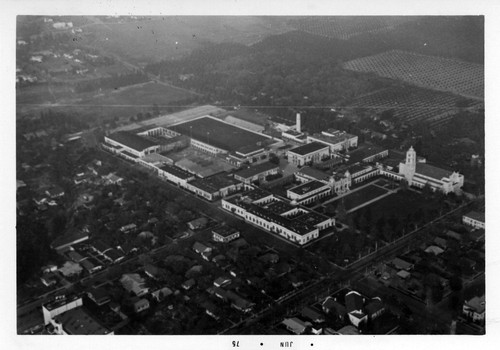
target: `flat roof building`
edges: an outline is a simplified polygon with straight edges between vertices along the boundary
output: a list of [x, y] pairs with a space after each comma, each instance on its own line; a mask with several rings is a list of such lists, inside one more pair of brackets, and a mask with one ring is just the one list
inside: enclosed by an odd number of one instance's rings
[[322, 143], [316, 142], [312, 142], [292, 149], [287, 152], [288, 161], [293, 164], [298, 166], [302, 166], [311, 163], [319, 162], [325, 158], [329, 158], [330, 154], [330, 150], [329, 146]]

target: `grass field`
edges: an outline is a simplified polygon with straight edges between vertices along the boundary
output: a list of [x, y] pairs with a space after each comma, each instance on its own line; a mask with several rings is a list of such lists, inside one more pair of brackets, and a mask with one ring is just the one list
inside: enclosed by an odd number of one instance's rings
[[374, 185], [370, 185], [359, 190], [341, 198], [333, 202], [333, 203], [338, 205], [343, 200], [346, 210], [348, 211], [364, 203], [374, 199], [387, 193], [388, 191], [380, 187]]
[[352, 60], [344, 64], [344, 68], [350, 70], [360, 72], [373, 73], [386, 78], [401, 80], [414, 85], [440, 91], [446, 91], [473, 98], [480, 99], [484, 99], [484, 65], [467, 62], [454, 59], [448, 59], [418, 54], [397, 50], [393, 50], [379, 54]]
[[378, 217], [387, 217], [394, 215], [399, 218], [405, 218], [408, 214], [412, 214], [420, 209], [425, 210], [430, 210], [438, 207], [438, 204], [434, 202], [426, 200], [422, 195], [412, 191], [408, 191], [402, 192], [400, 191], [388, 196], [366, 207], [366, 208], [370, 208], [375, 223]]
[[257, 144], [265, 142], [269, 140], [269, 138], [248, 131], [214, 119], [206, 117], [203, 117], [198, 119], [184, 123], [183, 123], [170, 127], [174, 130], [188, 136], [222, 149], [233, 151], [248, 147], [257, 148]]

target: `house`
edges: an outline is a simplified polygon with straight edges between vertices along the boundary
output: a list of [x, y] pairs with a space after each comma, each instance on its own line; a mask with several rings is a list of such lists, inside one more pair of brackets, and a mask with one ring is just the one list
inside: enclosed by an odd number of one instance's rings
[[447, 240], [443, 238], [439, 237], [436, 237], [434, 240], [434, 242], [435, 244], [443, 249], [446, 249], [447, 247]]
[[227, 300], [227, 293], [223, 288], [219, 287], [214, 287], [213, 289], [213, 293], [216, 297], [225, 301]]
[[384, 313], [385, 309], [384, 305], [379, 297], [375, 297], [368, 302], [365, 307], [365, 310], [370, 320], [373, 320], [377, 318]]
[[47, 273], [54, 272], [58, 270], [57, 265], [50, 264], [42, 267], [41, 270], [43, 273]]
[[55, 275], [52, 273], [48, 273], [43, 275], [42, 276], [40, 279], [43, 284], [48, 287], [52, 286], [57, 284], [57, 280]]
[[289, 331], [294, 333], [298, 335], [304, 333], [307, 327], [307, 324], [299, 318], [294, 317], [292, 318], [287, 318], [282, 321], [282, 325], [283, 323]]
[[63, 276], [68, 277], [76, 275], [79, 275], [82, 271], [83, 270], [80, 264], [70, 261], [66, 261], [60, 269], [58, 270]]
[[213, 282], [214, 286], [219, 287], [224, 287], [230, 284], [231, 284], [231, 279], [226, 277], [219, 277]]
[[182, 284], [182, 288], [186, 290], [189, 290], [196, 285], [196, 279], [195, 281], [192, 277], [191, 279], [189, 279]]
[[462, 235], [454, 231], [450, 230], [449, 229], [446, 233], [446, 236], [454, 239], [458, 241], [461, 241], [462, 239]]
[[122, 275], [120, 281], [125, 289], [130, 292], [132, 292], [137, 296], [141, 296], [146, 294], [149, 290], [149, 288], [145, 286], [145, 281], [140, 275], [136, 273], [131, 273], [133, 274], [126, 274]]
[[240, 236], [240, 232], [236, 229], [228, 226], [222, 226], [212, 230], [213, 238], [214, 241], [223, 243], [227, 243], [232, 241], [236, 239]]
[[120, 228], [119, 230], [123, 233], [129, 233], [137, 230], [137, 225], [134, 223], [126, 225], [125, 225]]
[[204, 217], [200, 217], [200, 218], [188, 222], [188, 227], [192, 230], [197, 230], [205, 227], [208, 223], [208, 219]]
[[121, 185], [123, 181], [123, 178], [120, 177], [113, 173], [111, 173], [107, 175], [103, 177], [103, 178], [107, 184], [110, 184]]
[[200, 302], [200, 307], [204, 309], [205, 309], [206, 314], [214, 318], [214, 319], [219, 320], [220, 318], [218, 315], [218, 311], [216, 305], [213, 303], [209, 301], [205, 301], [201, 303]]
[[485, 216], [484, 212], [480, 212], [472, 211], [464, 215], [463, 214], [462, 221], [463, 223], [477, 229], [485, 229]]
[[437, 255], [441, 254], [445, 251], [443, 249], [437, 246], [433, 245], [431, 245], [425, 249], [425, 252], [430, 254]]
[[366, 322], [367, 316], [364, 311], [363, 307], [364, 299], [358, 292], [354, 291], [349, 291], [345, 296], [346, 311], [347, 311], [349, 319], [354, 326], [358, 327], [362, 322]]
[[480, 322], [480, 323], [484, 322], [485, 318], [485, 294], [479, 297], [476, 296], [471, 299], [464, 302], [463, 307], [463, 314], [470, 319], [475, 322]]
[[108, 260], [113, 263], [117, 263], [121, 261], [126, 257], [117, 250], [118, 249], [112, 248], [111, 249], [107, 251], [104, 255], [104, 257]]
[[322, 308], [325, 313], [330, 314], [335, 314], [340, 321], [344, 321], [347, 314], [346, 307], [338, 302], [338, 301], [330, 296], [329, 296], [323, 301], [322, 306]]
[[407, 270], [407, 271], [413, 268], [414, 266], [414, 265], [404, 260], [397, 257], [396, 257], [391, 262], [394, 267], [399, 270]]
[[92, 288], [87, 292], [87, 296], [96, 304], [99, 306], [105, 305], [107, 303], [111, 301], [110, 295], [108, 293], [104, 287], [100, 287], [96, 288]]
[[274, 264], [278, 263], [279, 259], [279, 255], [278, 254], [270, 253], [266, 253], [258, 258], [258, 260], [264, 263], [270, 263]]
[[152, 297], [158, 302], [160, 302], [165, 298], [173, 294], [172, 290], [167, 287], [163, 287], [163, 288], [157, 290], [151, 293]]
[[196, 241], [193, 245], [192, 249], [197, 253], [199, 254], [208, 253], [212, 251], [212, 248], [208, 247], [201, 243], [197, 242]]
[[321, 323], [325, 321], [325, 318], [321, 314], [310, 307], [306, 307], [302, 309], [301, 315], [302, 317], [310, 320], [313, 322], [317, 323]]
[[139, 313], [145, 310], [149, 309], [150, 305], [148, 300], [143, 298], [138, 300], [133, 303], [133, 308], [135, 313]]
[[57, 186], [56, 186], [51, 189], [50, 189], [45, 192], [47, 196], [48, 196], [51, 198], [59, 198], [63, 196], [64, 196], [65, 192], [64, 191], [61, 187]]
[[232, 291], [227, 291], [226, 294], [227, 299], [231, 301], [231, 306], [237, 310], [246, 313], [250, 312], [255, 304], [243, 298], [234, 292]]
[[358, 329], [351, 325], [347, 325], [338, 330], [333, 334], [342, 335], [359, 335], [359, 333]]
[[397, 274], [397, 276], [405, 280], [406, 279], [411, 276], [410, 272], [409, 272], [405, 270], [400, 270]]
[[54, 249], [58, 251], [60, 251], [70, 247], [70, 246], [75, 244], [80, 243], [89, 239], [89, 235], [87, 232], [83, 232], [77, 231], [79, 232], [76, 232], [60, 236], [53, 241], [50, 246]]
[[156, 266], [151, 264], [147, 264], [144, 268], [144, 272], [150, 277], [156, 280], [157, 280], [162, 277], [161, 276], [165, 274], [165, 270]]

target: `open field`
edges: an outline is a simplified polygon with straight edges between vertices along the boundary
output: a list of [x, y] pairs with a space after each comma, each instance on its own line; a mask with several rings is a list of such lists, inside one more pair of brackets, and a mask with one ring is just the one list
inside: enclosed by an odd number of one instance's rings
[[379, 54], [352, 60], [344, 64], [345, 69], [351, 70], [359, 72], [374, 73], [383, 77], [404, 81], [411, 84], [440, 91], [445, 91], [455, 93], [467, 97], [479, 99], [484, 99], [484, 65], [457, 60], [423, 55], [397, 50], [393, 50]]
[[313, 16], [290, 20], [289, 25], [299, 30], [317, 35], [344, 40], [347, 40], [354, 36], [366, 33], [373, 33], [392, 29], [407, 22], [416, 20], [416, 17], [406, 16], [379, 16], [375, 17], [365, 16], [335, 16], [321, 17]]
[[450, 119], [463, 108], [480, 108], [484, 103], [447, 93], [440, 92], [419, 88], [407, 86], [400, 86], [382, 89], [356, 98], [348, 105], [351, 107], [357, 107], [369, 109], [373, 109], [378, 113], [390, 110], [394, 111], [394, 116], [404, 122], [411, 123], [423, 121], [429, 122], [433, 125], [438, 125]]
[[269, 138], [225, 123], [208, 117], [203, 117], [198, 119], [184, 123], [183, 123], [170, 127], [174, 130], [188, 136], [222, 149], [233, 151], [248, 147], [256, 147], [257, 144], [267, 141]]
[[197, 174], [202, 177], [206, 177], [223, 171], [228, 171], [234, 169], [230, 164], [222, 160], [191, 148], [187, 148], [182, 151], [168, 154], [167, 156], [173, 160], [178, 167]]
[[81, 102], [90, 106], [130, 106], [134, 107], [141, 106], [147, 108], [155, 104], [159, 106], [165, 105], [172, 102], [185, 100], [194, 97], [196, 95], [186, 90], [163, 84], [154, 82], [149, 82], [123, 87], [106, 93], [101, 96], [97, 95], [90, 99]]
[[163, 59], [177, 58], [187, 54], [193, 50], [204, 46], [209, 42], [215, 43], [230, 42], [245, 44], [250, 44], [260, 40], [269, 35], [285, 32], [292, 29], [286, 25], [286, 20], [279, 17], [221, 16], [150, 16], [146, 17], [137, 17], [133, 20], [120, 17], [108, 20], [102, 17], [87, 17], [93, 22], [84, 26], [84, 33], [94, 35], [92, 46], [128, 59], [139, 64], [154, 62]]
[[338, 199], [332, 202], [338, 205], [342, 201], [344, 202], [345, 208], [348, 211], [364, 203], [372, 200], [376, 198], [384, 195], [388, 193], [388, 191], [378, 186], [374, 185], [370, 185], [345, 196]]

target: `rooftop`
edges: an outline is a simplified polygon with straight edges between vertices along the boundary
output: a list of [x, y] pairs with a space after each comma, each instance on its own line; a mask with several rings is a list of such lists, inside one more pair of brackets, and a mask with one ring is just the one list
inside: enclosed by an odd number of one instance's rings
[[258, 188], [257, 188], [243, 194], [244, 197], [248, 197], [251, 201], [256, 201], [258, 200], [272, 195], [272, 194], [268, 192]]
[[349, 158], [348, 163], [353, 164], [360, 162], [365, 161], [365, 159], [371, 157], [388, 150], [384, 148], [374, 145], [366, 145], [348, 153]]
[[170, 165], [166, 164], [162, 166], [161, 165], [160, 169], [172, 175], [184, 180], [188, 179], [194, 176], [194, 175], [174, 165]]
[[213, 193], [217, 192], [220, 190], [239, 183], [239, 182], [225, 172], [217, 174], [204, 178], [198, 178], [190, 182], [190, 186], [191, 185], [201, 190], [206, 192]]
[[304, 195], [310, 192], [314, 191], [323, 187], [327, 186], [329, 186], [324, 183], [314, 180], [313, 180], [306, 183], [299, 185], [288, 190], [289, 191], [298, 195]]
[[307, 166], [300, 169], [299, 169], [298, 173], [303, 175], [308, 176], [320, 181], [329, 179], [330, 175], [326, 173], [323, 171]]
[[105, 335], [111, 332], [108, 329], [102, 326], [87, 313], [83, 308], [79, 307], [65, 312], [57, 316], [56, 315], [56, 320], [60, 322], [63, 326], [64, 330], [69, 334], [74, 335]]
[[322, 150], [329, 147], [329, 146], [319, 142], [312, 142], [307, 144], [306, 144], [292, 149], [288, 151], [302, 156]]
[[452, 171], [447, 170], [440, 168], [424, 163], [417, 163], [416, 166], [416, 173], [419, 174], [435, 179], [440, 180], [443, 178], [448, 178], [452, 173]]
[[236, 233], [240, 232], [236, 229], [232, 227], [228, 226], [220, 226], [220, 227], [213, 229], [212, 232], [217, 234], [223, 237], [227, 237], [235, 233]]
[[485, 214], [481, 212], [472, 211], [463, 216], [485, 223]]
[[109, 135], [107, 137], [123, 145], [133, 149], [140, 152], [150, 147], [156, 146], [157, 144], [143, 137], [130, 132], [124, 131], [119, 131]]
[[357, 136], [344, 132], [337, 130], [330, 131], [330, 130], [327, 132], [323, 132], [320, 134], [316, 133], [311, 136], [310, 137], [314, 138], [326, 143], [334, 145], [356, 137], [358, 137]]
[[55, 299], [43, 305], [48, 311], [53, 310], [65, 305], [76, 300], [80, 299], [80, 297], [76, 295], [68, 296], [66, 296], [62, 295], [64, 296], [55, 297]]
[[483, 313], [485, 310], [485, 295], [481, 295], [483, 296], [477, 297], [477, 296], [465, 302], [465, 305], [469, 307], [474, 309], [475, 312], [479, 313]]
[[248, 168], [236, 171], [233, 175], [246, 179], [274, 169], [279, 169], [279, 165], [274, 164], [270, 162], [266, 162], [253, 166], [251, 166]]

